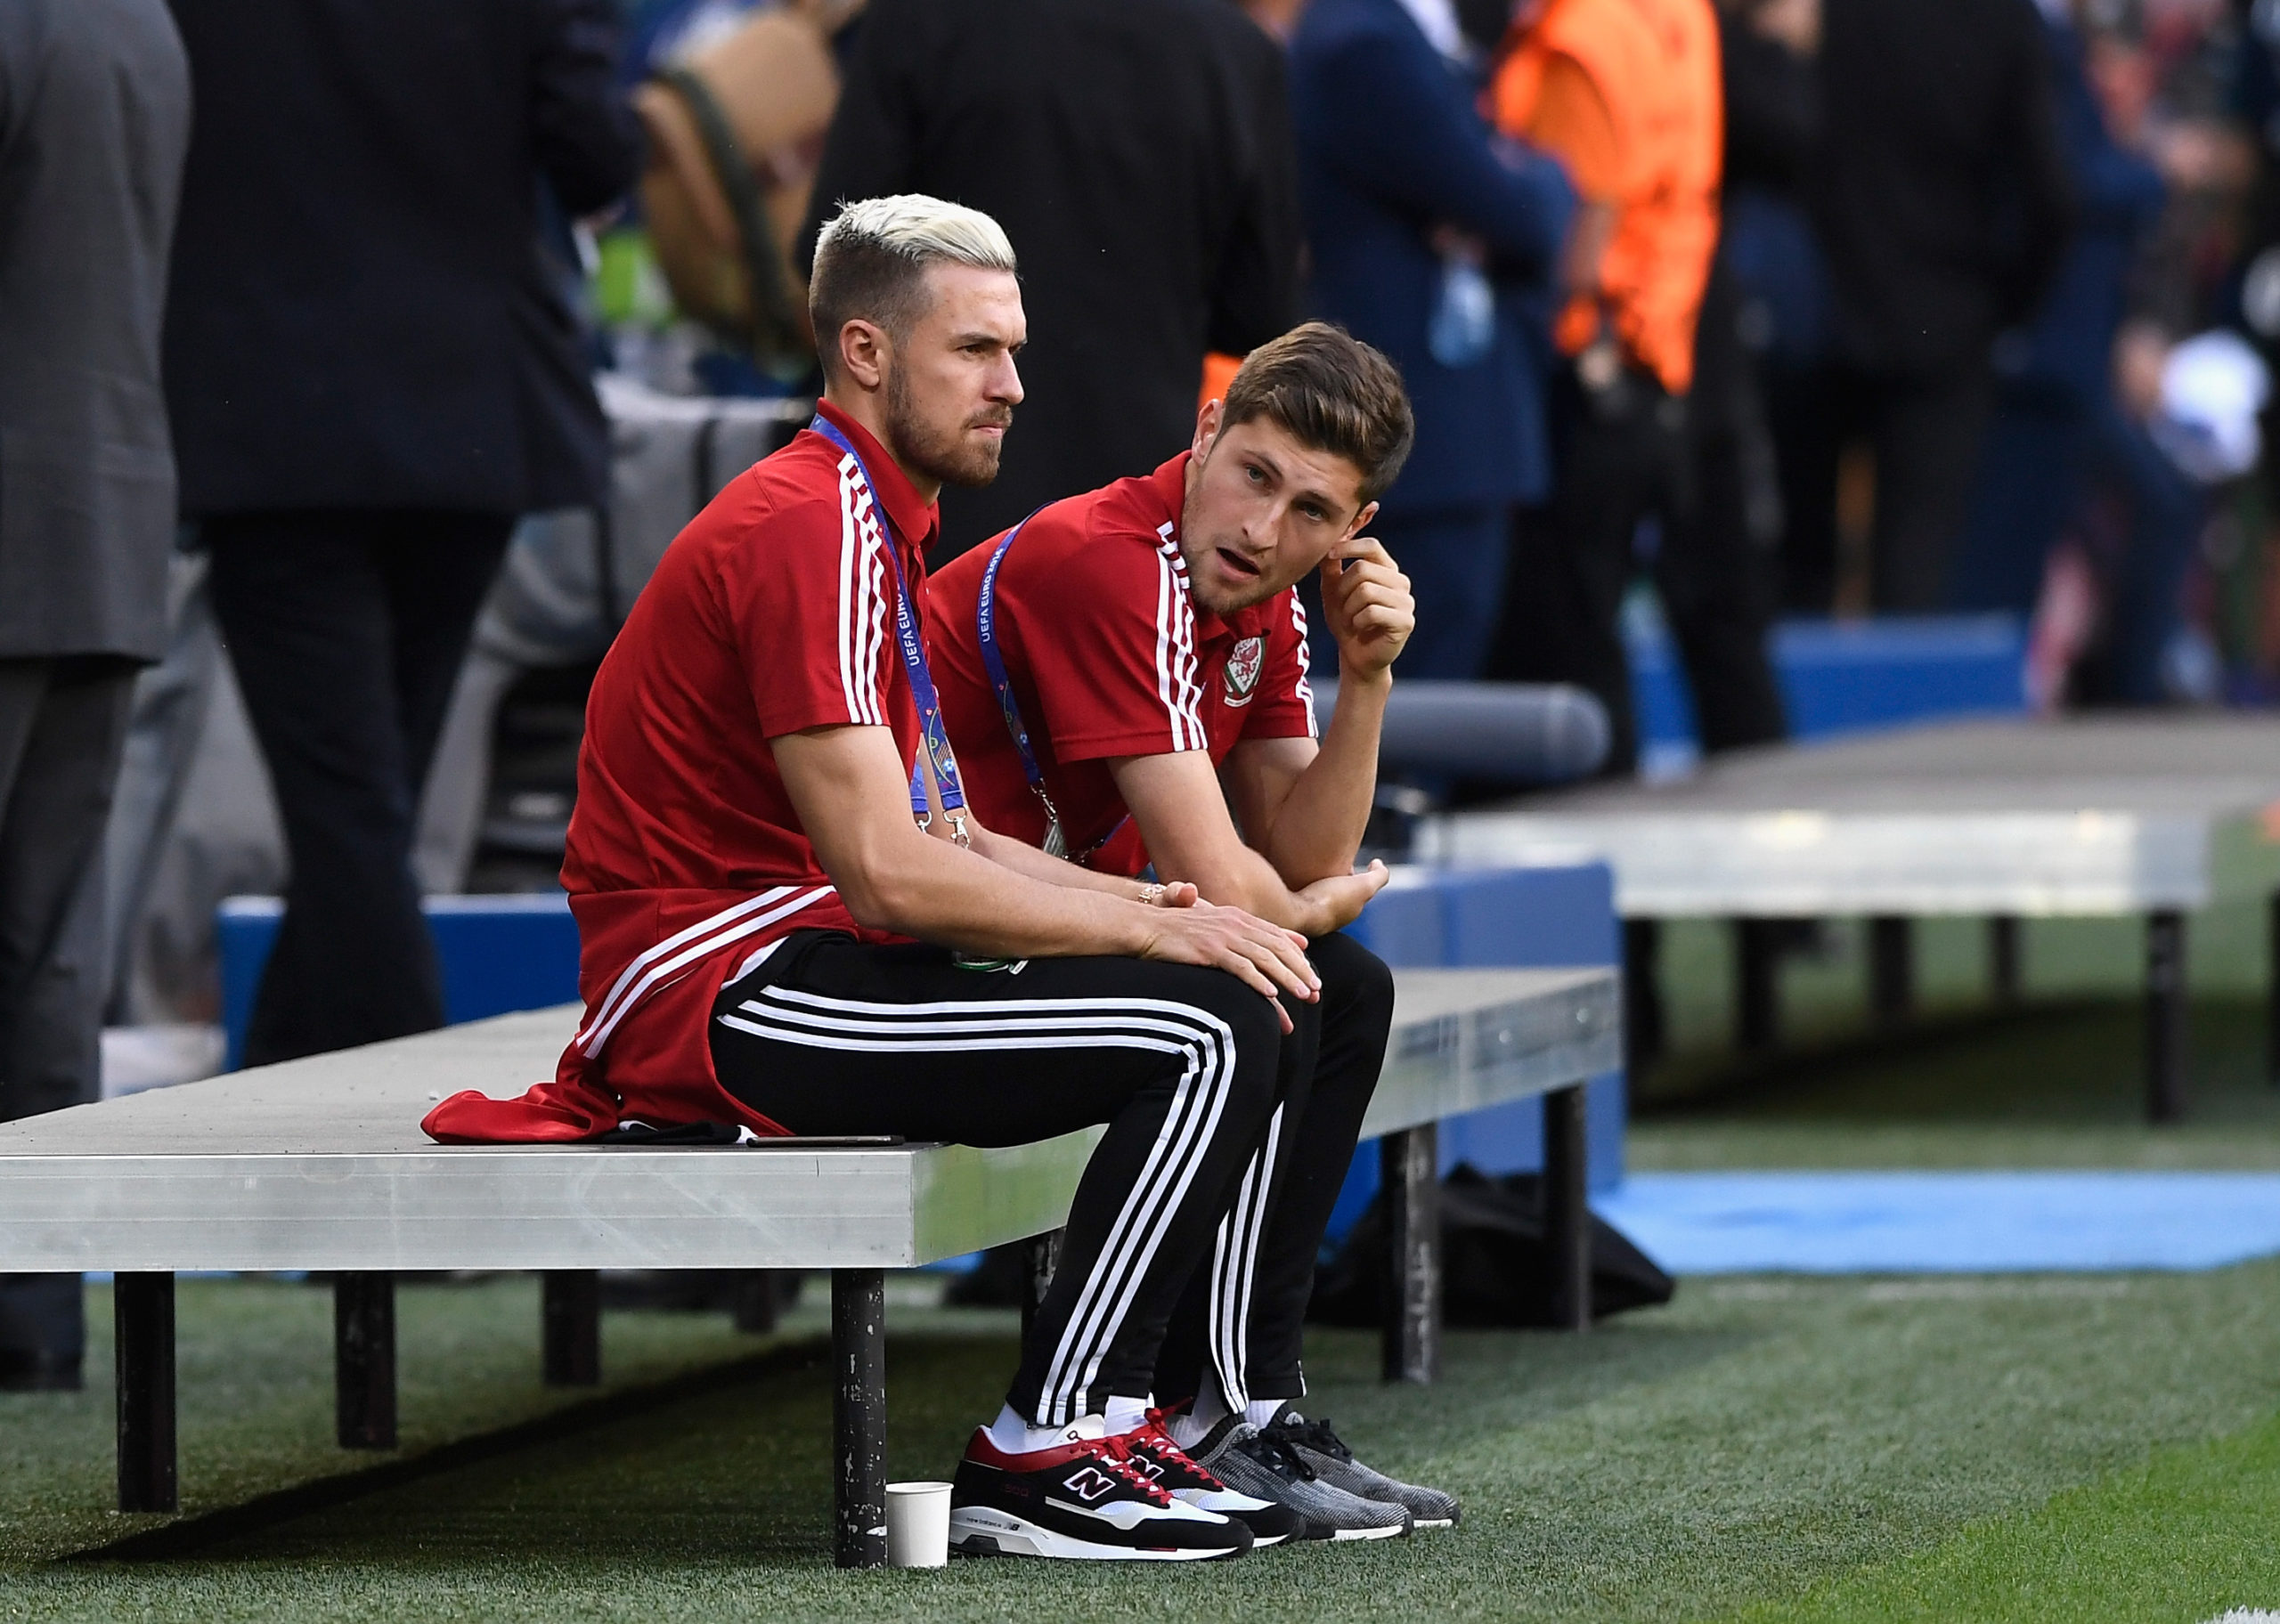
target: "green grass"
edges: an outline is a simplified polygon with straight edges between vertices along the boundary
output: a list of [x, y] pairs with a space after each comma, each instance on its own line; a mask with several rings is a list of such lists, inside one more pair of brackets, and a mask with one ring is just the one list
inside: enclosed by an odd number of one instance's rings
[[2148, 1465], [2058, 1496], [2037, 1511], [1981, 1523], [1930, 1552], [1834, 1583], [1793, 1603], [1751, 1607], [1739, 1616], [1749, 1624], [1837, 1619], [1932, 1624], [2026, 1624], [2055, 1619], [2095, 1619], [2109, 1624], [2214, 1619], [2233, 1609], [2280, 1600], [2280, 1541], [2270, 1537], [2273, 1512], [2280, 1504], [2280, 1420], [2214, 1443], [2162, 1451]]
[[[962, 1563], [941, 1573], [838, 1574], [828, 1563], [827, 1394], [819, 1303], [802, 1307], [772, 1340], [737, 1336], [719, 1317], [623, 1313], [606, 1320], [607, 1409], [538, 1383], [536, 1285], [526, 1278], [406, 1285], [399, 1294], [403, 1447], [391, 1478], [331, 1444], [330, 1294], [274, 1280], [186, 1280], [179, 1291], [183, 1520], [114, 1514], [109, 1382], [77, 1395], [0, 1395], [0, 1620], [605, 1620], [823, 1619], [1311, 1620], [1418, 1616], [1540, 1620], [2115, 1620], [2197, 1624], [2234, 1606], [2280, 1606], [2280, 1260], [2202, 1275], [1690, 1280], [1670, 1308], [1627, 1316], [1587, 1336], [1454, 1334], [1443, 1381], [1428, 1391], [1380, 1385], [1371, 1337], [1319, 1330], [1308, 1337], [1313, 1399], [1372, 1460], [1462, 1495], [1463, 1527], [1389, 1545], [1277, 1551], [1197, 1571]], [[1983, 934], [1975, 921], [1929, 922], [1918, 933], [1924, 1025], [1901, 1044], [1865, 1045], [1858, 922], [1836, 922], [1826, 956], [1787, 965], [1783, 994], [1802, 1057], [1744, 1073], [1723, 1050], [1731, 974], [1723, 932], [1708, 922], [1671, 928], [1665, 954], [1676, 1052], [1630, 1142], [1633, 1166], [2280, 1166], [2280, 1097], [2264, 1083], [2265, 893], [2280, 876], [2280, 850], [2235, 831], [2219, 850], [2222, 900], [2193, 919], [2194, 1118], [2152, 1130], [2139, 1121], [2138, 928], [2133, 922], [2033, 921], [2027, 930], [2027, 1011], [1983, 1019]], [[890, 1316], [891, 1473], [943, 1475], [974, 1422], [994, 1412], [1014, 1352], [1011, 1317], [917, 1306], [908, 1282]], [[91, 1375], [108, 1377], [108, 1295], [92, 1293]], [[118, 1539], [171, 1528], [170, 1555], [102, 1555]], [[513, 1446], [465, 1447], [516, 1426]], [[773, 1368], [734, 1363], [773, 1348]]]
[[[2103, 1482], [2133, 1482], [2211, 1539], [2263, 1531], [2224, 1497], [2170, 1497], [2171, 1450], [2267, 1434], [2280, 1401], [2280, 1263], [2199, 1275], [1926, 1280], [1741, 1279], [1688, 1283], [1672, 1308], [1615, 1321], [1587, 1337], [1484, 1333], [1452, 1336], [1445, 1380], [1429, 1391], [1380, 1386], [1367, 1336], [1317, 1333], [1310, 1343], [1318, 1407], [1383, 1465], [1451, 1486], [1468, 1506], [1462, 1528], [1390, 1546], [1296, 1549], [1178, 1575], [965, 1563], [940, 1574], [839, 1575], [827, 1566], [826, 1375], [819, 1365], [747, 1382], [233, 1536], [164, 1561], [69, 1559], [154, 1520], [110, 1514], [106, 1394], [0, 1402], [0, 1617], [263, 1619], [1137, 1618], [1201, 1613], [1253, 1620], [1380, 1617], [1403, 1608], [1445, 1616], [1583, 1620], [1709, 1618], [1771, 1604], [1796, 1618], [1883, 1618], [1844, 1587], [1872, 1583], [1922, 1589], [1937, 1612], [1938, 1586], [1996, 1585], [2008, 1571], [1999, 1541]], [[187, 1282], [183, 1288], [185, 1497], [193, 1509], [358, 1464], [326, 1445], [322, 1293], [263, 1282]], [[557, 1401], [535, 1384], [532, 1293], [513, 1281], [403, 1289], [407, 1434], [433, 1439], [454, 1422], [533, 1414]], [[890, 1360], [894, 1475], [940, 1475], [996, 1397], [1013, 1355], [1004, 1318], [898, 1309]], [[705, 1320], [622, 1314], [607, 1322], [612, 1365], [660, 1374], [748, 1344]], [[2069, 1526], [2114, 1531], [2087, 1561], [2128, 1563], [2134, 1515], [2127, 1498]]]

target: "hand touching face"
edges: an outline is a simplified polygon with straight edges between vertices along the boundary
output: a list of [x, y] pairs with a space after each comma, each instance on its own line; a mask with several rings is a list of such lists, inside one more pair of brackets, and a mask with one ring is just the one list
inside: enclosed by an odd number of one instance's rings
[[1376, 539], [1360, 535], [1339, 543], [1321, 565], [1321, 583], [1327, 626], [1340, 651], [1342, 675], [1367, 680], [1388, 671], [1415, 629], [1415, 613], [1410, 581]]

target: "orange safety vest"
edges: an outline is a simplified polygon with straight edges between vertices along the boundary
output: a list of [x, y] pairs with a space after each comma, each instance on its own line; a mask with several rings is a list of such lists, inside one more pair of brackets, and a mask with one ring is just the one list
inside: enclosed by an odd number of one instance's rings
[[[1498, 70], [1490, 93], [1494, 122], [1508, 134], [1532, 140], [1583, 169], [1610, 168], [1615, 182], [1607, 194], [1589, 199], [1614, 205], [1617, 220], [1600, 268], [1598, 296], [1580, 295], [1561, 313], [1555, 333], [1565, 353], [1579, 353], [1599, 332], [1603, 314], [1631, 358], [1654, 373], [1672, 394], [1684, 394], [1692, 379], [1695, 325], [1718, 231], [1723, 114], [1717, 27], [1710, 0], [1549, 0], [1539, 19], [1527, 28]], [[1604, 105], [1616, 147], [1611, 167], [1601, 154], [1560, 153], [1557, 131], [1540, 135], [1546, 71], [1556, 57], [1580, 68]]]

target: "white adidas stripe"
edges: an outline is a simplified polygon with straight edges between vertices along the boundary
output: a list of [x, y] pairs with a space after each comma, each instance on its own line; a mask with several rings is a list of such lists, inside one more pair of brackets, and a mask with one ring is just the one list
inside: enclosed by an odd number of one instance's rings
[[1233, 1035], [1223, 1024], [1197, 1011], [1213, 1030], [1203, 1049], [1193, 1051], [1163, 1126], [1082, 1291], [1049, 1368], [1041, 1402], [1041, 1425], [1056, 1425], [1089, 1412], [1090, 1387], [1159, 1249], [1171, 1217], [1186, 1199], [1197, 1169], [1218, 1129], [1234, 1062]]
[[1298, 639], [1297, 662], [1299, 673], [1294, 695], [1304, 709], [1309, 736], [1319, 739], [1319, 728], [1315, 713], [1308, 670], [1309, 656], [1308, 623], [1302, 602], [1296, 589], [1291, 589], [1288, 595], [1291, 621]]
[[[751, 915], [650, 966], [620, 1000], [607, 1019], [597, 1018], [586, 1035], [574, 1041], [588, 1057], [598, 1054], [617, 1025], [649, 992], [680, 969], [795, 914], [835, 893], [835, 888], [826, 885], [809, 889], [764, 913]], [[663, 950], [663, 946], [643, 956], [647, 959]]]
[[750, 898], [685, 929], [635, 957], [628, 965], [574, 1042], [582, 1044], [592, 1031], [594, 1024], [607, 1018], [636, 978], [654, 962], [699, 937], [731, 923], [736, 920], [789, 894], [794, 888], [783, 885]]
[[1247, 1168], [1234, 1203], [1220, 1224], [1209, 1301], [1209, 1341], [1213, 1349], [1223, 1395], [1231, 1409], [1240, 1410], [1248, 1401], [1248, 1329], [1252, 1295], [1256, 1286], [1258, 1256], [1264, 1233], [1285, 1108], [1278, 1104], [1269, 1121], [1266, 1141]]
[[1061, 1425], [1087, 1411], [1090, 1385], [1123, 1323], [1217, 1129], [1233, 1072], [1234, 1040], [1225, 1024], [1203, 1011], [1164, 1000], [1041, 999], [889, 1004], [770, 987], [720, 1020], [735, 1030], [800, 1046], [863, 1052], [966, 1052], [1018, 1049], [1142, 1048], [1190, 1057], [1163, 1125], [1106, 1238], [1049, 1362], [1039, 1402], [1038, 1425]]
[[837, 639], [843, 695], [851, 720], [859, 724], [884, 725], [878, 676], [879, 659], [885, 642], [885, 540], [872, 496], [865, 485], [856, 459], [844, 455], [839, 465], [842, 524]]

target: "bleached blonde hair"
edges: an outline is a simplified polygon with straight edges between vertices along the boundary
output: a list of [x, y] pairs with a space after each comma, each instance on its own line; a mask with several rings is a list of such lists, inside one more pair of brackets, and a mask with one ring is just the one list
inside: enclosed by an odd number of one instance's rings
[[838, 336], [849, 320], [869, 320], [892, 333], [901, 331], [914, 313], [913, 303], [929, 265], [946, 263], [1014, 273], [1018, 266], [1011, 243], [998, 222], [979, 211], [924, 194], [903, 194], [843, 203], [818, 236], [810, 282], [810, 312], [817, 345], [828, 375], [839, 363]]

